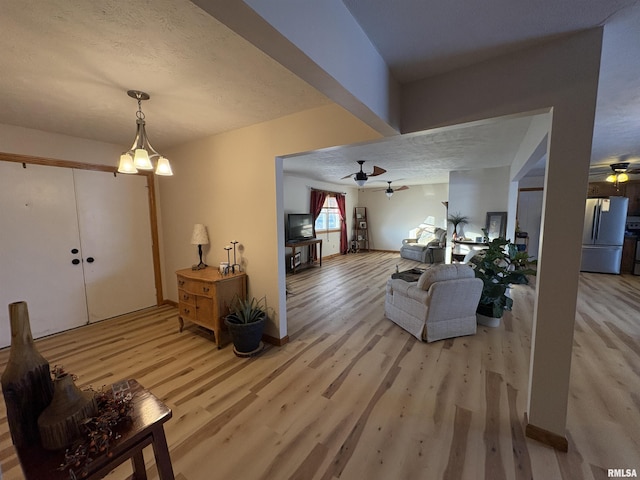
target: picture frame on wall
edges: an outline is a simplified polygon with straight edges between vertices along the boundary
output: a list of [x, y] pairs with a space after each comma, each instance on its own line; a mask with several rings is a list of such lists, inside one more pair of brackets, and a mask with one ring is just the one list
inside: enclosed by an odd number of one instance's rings
[[500, 237], [504, 238], [506, 234], [507, 212], [487, 212], [486, 217], [486, 227], [487, 235], [490, 241], [496, 238]]
[[359, 228], [361, 229], [365, 229], [367, 228], [367, 224], [366, 221], [363, 221], [359, 222]]

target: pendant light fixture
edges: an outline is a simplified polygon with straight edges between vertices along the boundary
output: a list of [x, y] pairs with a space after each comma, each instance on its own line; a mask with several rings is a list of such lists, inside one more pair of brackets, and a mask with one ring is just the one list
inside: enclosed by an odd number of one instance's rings
[[393, 195], [394, 191], [391, 187], [391, 181], [388, 181], [388, 187], [385, 191], [386, 196], [390, 199]]
[[162, 156], [155, 151], [149, 142], [145, 129], [145, 116], [141, 109], [141, 102], [150, 98], [149, 94], [141, 91], [134, 90], [130, 90], [126, 93], [131, 97], [137, 100], [138, 105], [137, 118], [136, 122], [137, 126], [136, 136], [131, 149], [121, 155], [118, 170], [121, 173], [133, 174], [138, 172], [138, 169], [143, 170], [153, 170], [152, 159], [157, 158], [157, 162], [155, 174], [165, 176], [172, 176], [173, 174], [168, 159]]

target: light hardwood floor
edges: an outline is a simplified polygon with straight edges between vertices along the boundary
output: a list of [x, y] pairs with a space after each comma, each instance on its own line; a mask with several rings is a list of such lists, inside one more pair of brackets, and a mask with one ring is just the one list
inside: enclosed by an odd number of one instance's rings
[[[607, 468], [633, 468], [640, 470], [640, 277], [582, 274], [575, 335], [567, 431], [570, 449], [565, 455], [524, 436], [523, 421], [526, 407], [533, 298], [533, 287], [517, 286], [514, 290], [515, 308], [497, 329], [479, 328], [476, 335], [427, 344], [419, 342], [383, 316], [384, 284], [397, 265], [403, 270], [418, 265], [395, 254], [371, 252], [325, 260], [322, 266], [287, 277], [290, 344], [269, 348], [253, 359], [237, 359], [229, 346], [219, 351], [203, 331], [192, 325], [178, 334], [177, 309], [167, 306], [120, 317], [37, 341], [40, 352], [54, 365], [59, 364], [79, 376], [78, 384], [98, 387], [122, 378], [135, 378], [173, 408], [173, 417], [165, 426], [176, 477], [180, 480], [245, 479], [391, 480], [402, 479], [607, 479]], [[4, 405], [0, 405], [0, 459], [5, 480], [23, 478], [9, 436]], [[150, 478], [158, 478], [149, 448], [144, 452]], [[126, 463], [108, 478], [127, 478], [131, 471]], [[4, 370], [9, 351], [0, 350], [0, 370]]]

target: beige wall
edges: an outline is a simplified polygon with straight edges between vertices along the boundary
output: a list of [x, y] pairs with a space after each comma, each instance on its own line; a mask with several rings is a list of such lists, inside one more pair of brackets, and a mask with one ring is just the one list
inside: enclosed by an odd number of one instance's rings
[[[447, 201], [448, 193], [448, 184], [426, 184], [424, 185], [411, 185], [409, 189], [395, 192], [389, 200], [384, 191], [374, 191], [367, 189], [360, 193], [357, 206], [367, 207], [367, 211], [370, 246], [372, 250], [382, 250], [399, 251], [402, 244], [402, 240], [408, 238], [411, 230], [415, 229], [430, 216], [434, 217], [434, 225], [443, 228], [446, 224], [446, 210], [442, 202]], [[402, 181], [398, 181], [397, 184], [393, 183], [391, 187], [396, 188], [403, 186]], [[387, 185], [378, 180], [379, 188], [386, 189]]]
[[249, 295], [258, 297], [267, 296], [268, 304], [275, 312], [271, 317], [266, 333], [280, 339], [286, 332], [286, 306], [284, 302], [284, 235], [282, 203], [282, 191], [276, 191], [276, 184], [282, 185], [282, 174], [276, 167], [276, 157], [288, 154], [380, 138], [378, 134], [339, 106], [330, 105], [204, 139], [166, 152], [172, 162], [174, 177], [160, 179], [159, 184], [163, 233], [164, 256], [163, 260], [165, 297], [177, 301], [177, 291], [174, 273], [177, 269], [188, 267], [197, 262], [197, 248], [189, 244], [193, 223], [204, 223], [208, 229], [211, 244], [205, 250], [207, 264], [216, 265], [227, 257], [223, 247], [233, 240], [239, 241], [240, 260], [248, 276]]
[[122, 145], [113, 144], [89, 140], [58, 134], [20, 127], [0, 124], [0, 152], [33, 156], [52, 159], [111, 166], [116, 167], [123, 149]]
[[[458, 227], [458, 233], [463, 232], [465, 237], [474, 239], [479, 236], [483, 236], [482, 228], [486, 226], [486, 213], [491, 212], [508, 212], [509, 178], [509, 167], [492, 168], [450, 172], [449, 179], [449, 214], [459, 213], [469, 218], [468, 224]], [[452, 225], [448, 225], [449, 238], [452, 238], [453, 229]], [[506, 238], [513, 238], [509, 233]]]

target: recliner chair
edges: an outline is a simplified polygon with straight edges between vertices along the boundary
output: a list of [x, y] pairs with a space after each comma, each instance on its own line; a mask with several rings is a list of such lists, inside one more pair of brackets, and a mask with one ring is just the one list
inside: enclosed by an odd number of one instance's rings
[[483, 286], [483, 281], [476, 277], [473, 270], [469, 265], [459, 264], [438, 265], [428, 269], [422, 274], [417, 282], [409, 282], [399, 279], [390, 279], [386, 284], [385, 313], [386, 317], [422, 341], [431, 342], [442, 339], [476, 334], [476, 312]]
[[436, 228], [433, 234], [425, 233], [418, 239], [404, 239], [400, 251], [400, 256], [403, 258], [418, 261], [422, 263], [433, 263], [444, 262], [446, 238], [446, 230], [440, 228]]

